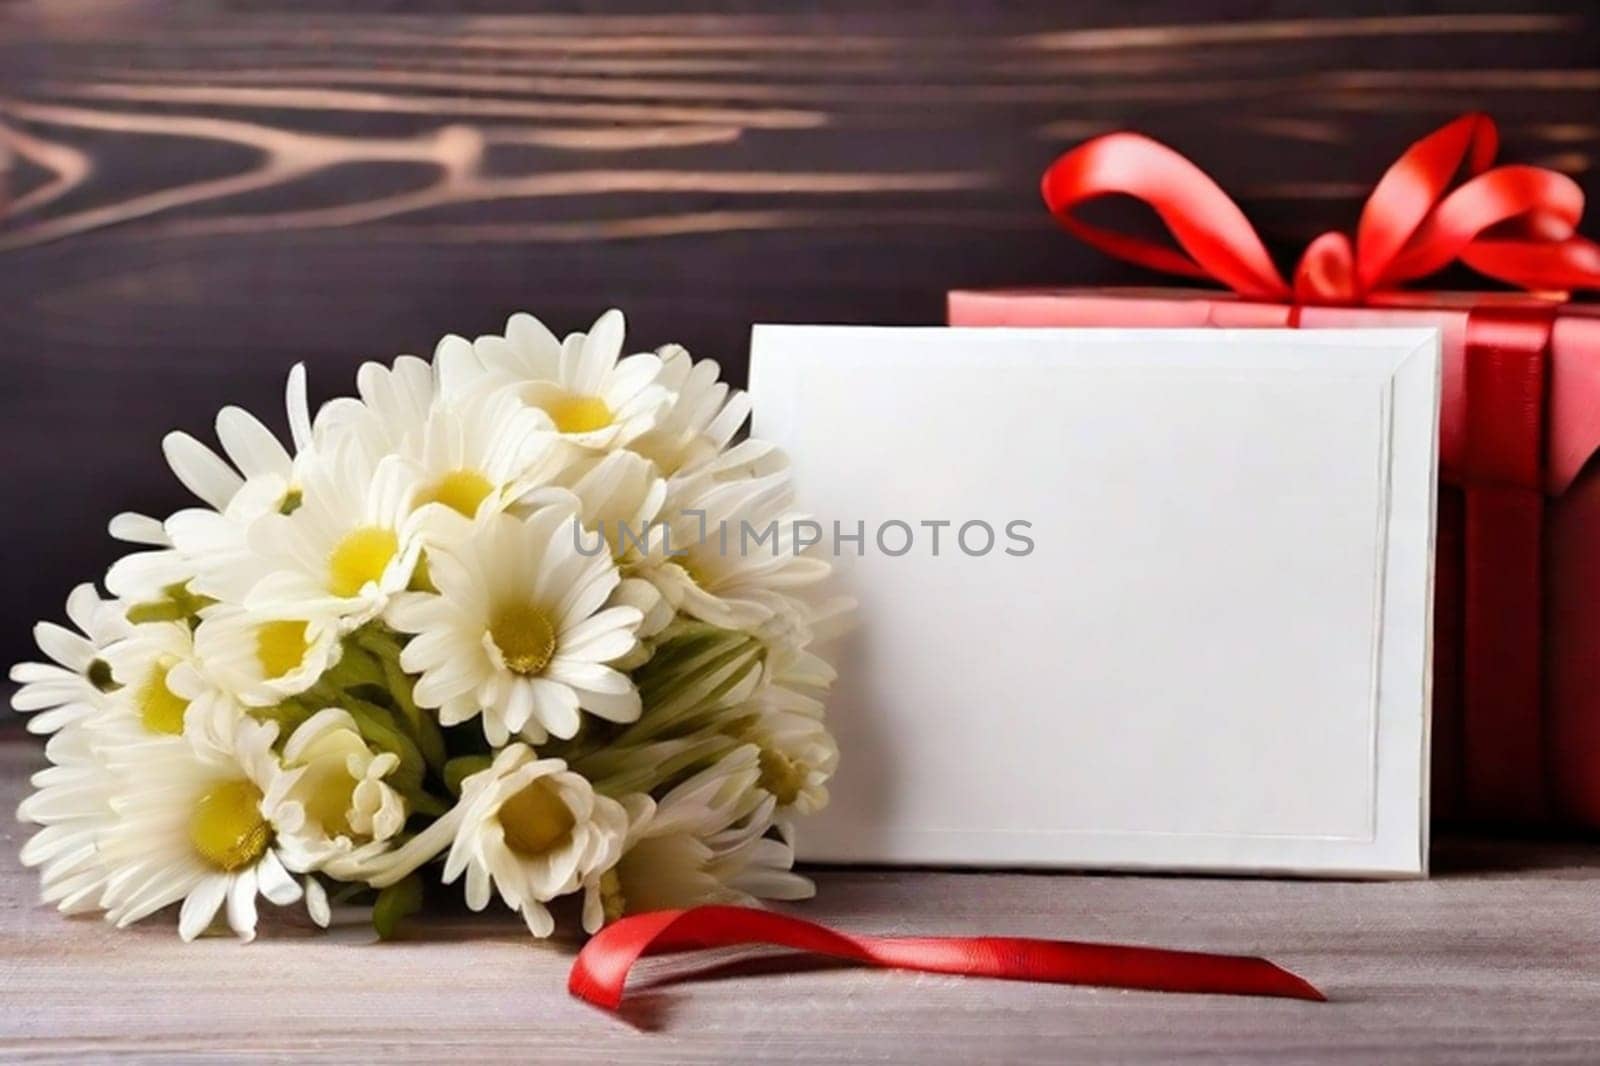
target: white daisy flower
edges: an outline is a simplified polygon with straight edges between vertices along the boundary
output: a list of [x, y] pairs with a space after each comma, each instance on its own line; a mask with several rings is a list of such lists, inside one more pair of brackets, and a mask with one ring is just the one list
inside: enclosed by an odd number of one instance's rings
[[117, 817], [110, 803], [121, 777], [104, 758], [104, 750], [145, 740], [155, 732], [181, 731], [187, 702], [166, 688], [166, 672], [189, 652], [181, 626], [129, 626], [118, 604], [101, 600], [91, 585], [78, 586], [68, 598], [67, 614], [83, 635], [47, 622], [35, 627], [39, 645], [56, 663], [24, 663], [12, 668], [11, 679], [23, 683], [12, 699], [17, 710], [34, 712], [28, 723], [32, 732], [53, 734], [45, 750], [51, 765], [30, 778], [34, 791], [18, 806], [18, 819], [41, 827], [21, 849], [22, 865], [40, 868], [42, 900], [69, 914], [100, 908], [107, 877], [100, 844]]
[[[339, 661], [342, 653], [340, 619], [334, 614], [282, 616], [225, 604], [207, 609], [192, 638], [198, 663], [191, 667], [209, 683], [244, 705], [254, 707], [273, 706], [312, 687], [325, 672]], [[174, 680], [178, 692], [193, 691], [200, 682], [180, 676]]]
[[[304, 822], [298, 830], [284, 834], [281, 843], [285, 864], [299, 872], [320, 871], [342, 880], [353, 880], [372, 859], [388, 850], [389, 842], [403, 829], [408, 812], [402, 796], [384, 780], [400, 765], [399, 757], [390, 752], [374, 752], [361, 735], [353, 718], [342, 708], [323, 708], [297, 727], [283, 746], [282, 763], [286, 769], [300, 771], [286, 794], [304, 810]], [[308, 880], [308, 893], [313, 896], [313, 916], [326, 925], [326, 902]]]
[[[108, 525], [108, 531], [114, 540], [139, 545], [150, 550], [133, 551], [113, 562], [106, 573], [105, 586], [115, 596], [129, 603], [151, 602], [163, 599], [170, 590], [186, 586], [195, 577], [195, 562], [189, 553], [177, 549], [165, 523], [155, 518], [130, 512], [115, 515]], [[215, 512], [204, 511], [208, 515], [219, 519]]]
[[558, 481], [527, 495], [522, 503], [530, 509], [549, 503], [564, 503], [576, 512], [585, 530], [595, 535], [585, 538], [584, 551], [599, 554], [601, 543], [619, 565], [626, 566], [643, 559], [658, 516], [667, 497], [668, 484], [645, 458], [625, 450], [585, 458], [568, 466]]
[[92, 720], [77, 719], [55, 732], [45, 749], [52, 765], [34, 774], [29, 781], [35, 790], [18, 806], [18, 820], [42, 826], [21, 848], [21, 865], [40, 868], [41, 900], [65, 913], [81, 913], [101, 908], [107, 873], [101, 854], [101, 841], [116, 819], [110, 802], [119, 778], [106, 764]]
[[411, 593], [394, 601], [385, 616], [389, 626], [416, 635], [404, 648], [399, 662], [407, 672], [420, 675], [413, 697], [422, 707], [437, 708], [441, 725], [455, 725], [481, 714], [486, 738], [497, 747], [517, 733], [538, 744], [551, 734], [568, 739], [578, 731], [581, 710], [616, 723], [637, 720], [642, 705], [630, 678], [605, 664], [633, 650], [641, 614], [635, 607], [604, 607], [621, 578], [609, 555], [586, 557], [577, 550], [577, 520], [567, 508], [545, 507], [523, 520], [507, 514], [485, 514], [463, 539], [431, 554], [430, 577], [437, 593]]
[[194, 658], [192, 635], [187, 625], [181, 622], [149, 622], [131, 627], [127, 635], [106, 647], [103, 653], [117, 687], [107, 706], [120, 716], [137, 723], [147, 735], [177, 736], [183, 733], [188, 709], [199, 693], [180, 684], [185, 668]]
[[308, 407], [304, 364], [295, 365], [288, 376], [285, 399], [294, 453], [290, 452], [269, 429], [251, 414], [235, 406], [224, 407], [215, 418], [215, 430], [222, 449], [221, 455], [186, 432], [174, 431], [163, 439], [163, 451], [174, 474], [185, 487], [208, 506], [179, 511], [164, 522], [133, 513], [119, 514], [109, 524], [112, 537], [155, 549], [134, 553], [118, 561], [107, 575], [108, 587], [127, 599], [154, 599], [160, 589], [186, 582], [197, 574], [196, 561], [204, 562], [211, 571], [224, 571], [244, 553], [244, 530], [257, 516], [291, 505], [298, 491], [297, 456], [308, 454], [313, 440], [313, 426]]
[[788, 827], [791, 815], [810, 815], [824, 808], [829, 800], [826, 785], [837, 769], [839, 754], [837, 744], [823, 723], [821, 703], [777, 685], [767, 685], [745, 703], [729, 710], [730, 733], [757, 746], [759, 750], [759, 787], [776, 798], [778, 818]]
[[298, 830], [304, 816], [301, 807], [287, 798], [296, 776], [282, 770], [271, 748], [277, 729], [245, 717], [201, 716], [186, 737], [158, 737], [108, 750], [105, 756], [121, 780], [111, 803], [117, 820], [100, 842], [108, 880], [103, 900], [109, 920], [121, 928], [181, 899], [179, 933], [187, 941], [207, 930], [225, 905], [228, 925], [244, 940], [255, 936], [258, 894], [281, 906], [301, 899], [302, 888], [289, 874], [278, 854], [278, 834]]
[[118, 604], [102, 600], [92, 585], [87, 583], [75, 587], [66, 600], [66, 613], [75, 630], [52, 622], [38, 622], [33, 631], [35, 642], [50, 662], [23, 662], [11, 667], [9, 679], [20, 686], [10, 698], [13, 709], [30, 715], [26, 728], [36, 734], [50, 734], [70, 723], [95, 714], [105, 707], [115, 683], [108, 663], [103, 658], [104, 649], [131, 631]]
[[420, 525], [411, 507], [416, 491], [416, 470], [403, 458], [391, 455], [375, 460], [359, 442], [348, 442], [304, 470], [302, 501], [291, 513], [265, 515], [250, 527], [250, 543], [266, 575], [257, 579], [248, 572], [239, 575], [247, 593], [227, 596], [261, 612], [291, 614], [302, 611], [337, 616], [346, 630], [356, 628], [381, 612], [393, 594], [404, 589], [413, 575], [422, 546]]
[[567, 443], [586, 449], [608, 449], [625, 445], [651, 429], [669, 395], [655, 382], [661, 368], [661, 359], [647, 352], [620, 359], [626, 326], [621, 312], [612, 309], [599, 316], [588, 334], [572, 333], [559, 343], [549, 329], [530, 315], [521, 312], [508, 320], [504, 337], [484, 336], [474, 342], [474, 351], [494, 382], [510, 384], [524, 402], [543, 411]]
[[509, 392], [499, 391], [450, 402], [437, 402], [429, 412], [414, 439], [407, 443], [407, 454], [414, 458], [419, 472], [414, 507], [437, 504], [470, 520], [483, 508], [499, 510], [561, 472], [562, 451], [547, 419]]
[[579, 552], [594, 555], [609, 553], [624, 575], [610, 602], [637, 608], [644, 615], [637, 634], [642, 638], [655, 635], [673, 620], [673, 608], [650, 581], [628, 575], [647, 561], [650, 538], [662, 535], [658, 518], [669, 488], [648, 460], [625, 449], [572, 465], [561, 480], [566, 487], [548, 487], [529, 494], [522, 503], [528, 507], [563, 505], [575, 511], [585, 531]]
[[400, 355], [390, 367], [372, 360], [359, 366], [356, 377], [359, 399], [342, 397], [330, 401], [317, 413], [317, 439], [355, 435], [375, 445], [380, 452], [404, 452], [420, 435], [435, 404], [464, 396], [483, 383], [484, 373], [470, 342], [460, 336], [448, 335], [439, 342], [431, 362], [412, 355]]
[[[252, 415], [239, 407], [229, 406], [219, 412], [214, 423], [223, 454], [219, 455], [191, 435], [177, 430], [163, 439], [163, 451], [177, 479], [215, 512], [225, 512], [234, 495], [249, 481], [275, 481], [286, 494], [295, 482], [294, 457], [271, 431]], [[286, 390], [286, 406], [295, 452], [307, 450], [312, 440], [312, 426], [308, 407], [304, 364], [297, 364], [289, 374]]]
[[728, 481], [701, 478], [679, 483], [662, 513], [669, 534], [653, 545], [651, 564], [646, 573], [676, 610], [711, 624], [732, 629], [753, 629], [772, 619], [783, 608], [784, 593], [824, 580], [831, 570], [824, 560], [800, 553], [796, 541], [796, 524], [800, 517], [789, 510], [793, 491], [786, 473], [763, 478]]
[[[39, 874], [44, 899], [65, 911], [101, 910], [120, 927], [175, 903], [185, 940], [225, 919], [241, 937], [254, 936], [258, 894], [280, 905], [303, 899], [314, 921], [327, 925], [338, 884], [388, 886], [435, 858], [476, 909], [498, 894], [540, 936], [552, 932], [550, 900], [582, 891], [585, 926], [643, 907], [807, 896], [810, 884], [791, 872], [793, 819], [822, 805], [839, 754], [822, 724], [821, 700], [834, 675], [813, 647], [834, 612], [808, 589], [829, 568], [802, 545], [781, 450], [741, 436], [751, 401], [678, 345], [624, 357], [625, 320], [614, 310], [561, 341], [530, 315], [512, 315], [501, 337], [444, 337], [429, 360], [408, 355], [359, 367], [355, 395], [310, 410], [303, 365], [287, 378], [288, 440], [236, 407], [218, 414], [214, 444], [177, 432], [162, 442], [170, 467], [198, 501], [160, 520], [126, 512], [111, 520], [112, 536], [136, 547], [107, 572], [108, 601], [86, 584], [67, 601], [71, 625], [36, 628], [42, 661], [13, 667], [14, 704], [51, 741], [19, 816], [37, 827], [21, 855]], [[489, 741], [482, 759], [465, 752], [459, 725]], [[430, 790], [440, 779], [460, 793], [452, 808]], [[533, 750], [551, 740], [568, 741], [557, 760]]]
[[437, 394], [437, 382], [433, 364], [414, 355], [401, 355], [389, 366], [376, 361], [365, 362], [357, 369], [356, 380], [359, 399], [340, 397], [329, 402], [319, 414], [319, 421], [325, 420], [331, 436], [357, 436], [374, 441], [383, 453], [398, 452], [406, 440], [413, 437], [421, 430]]
[[657, 351], [663, 365], [657, 380], [671, 397], [654, 427], [628, 445], [632, 450], [651, 460], [664, 475], [678, 476], [701, 471], [712, 472], [767, 464], [774, 469], [783, 465], [776, 447], [764, 441], [748, 440], [731, 449], [730, 444], [751, 413], [751, 402], [747, 394], [720, 380], [720, 367], [714, 360], [694, 360], [683, 346], [669, 345]]
[[561, 759], [539, 759], [527, 745], [516, 742], [500, 752], [490, 767], [464, 779], [459, 803], [400, 849], [370, 881], [376, 888], [392, 884], [448, 847], [443, 881], [450, 884], [466, 873], [466, 901], [473, 910], [483, 910], [496, 890], [508, 907], [521, 912], [530, 931], [537, 937], [550, 936], [555, 924], [545, 902], [574, 891], [615, 862], [627, 832], [629, 815], [618, 801], [596, 793], [585, 778], [568, 770]]
[[114, 594], [131, 604], [167, 603], [186, 598], [225, 598], [238, 595], [240, 575], [256, 573], [258, 561], [248, 542], [248, 528], [260, 517], [297, 505], [299, 488], [287, 489], [277, 478], [249, 479], [231, 498], [224, 513], [198, 507], [177, 511], [161, 523], [125, 512], [112, 520], [111, 531], [115, 538], [149, 544], [158, 550], [133, 552], [112, 563], [105, 582]]
[[800, 900], [814, 895], [814, 884], [792, 871], [793, 852], [787, 843], [766, 836], [776, 801], [757, 787], [761, 774], [757, 747], [746, 744], [670, 790], [658, 803], [635, 806], [620, 860], [612, 867], [599, 870], [585, 880], [584, 925], [591, 932], [624, 914], [716, 903], [751, 905], [762, 899]]

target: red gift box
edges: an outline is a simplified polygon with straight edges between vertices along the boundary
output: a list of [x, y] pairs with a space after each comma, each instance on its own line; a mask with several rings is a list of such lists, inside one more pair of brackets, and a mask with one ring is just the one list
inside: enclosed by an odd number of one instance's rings
[[[1203, 172], [1171, 149], [1130, 132], [1098, 137], [1063, 156], [1044, 176], [1044, 198], [1067, 229], [1103, 250], [1156, 269], [1223, 282], [1234, 291], [1069, 289], [951, 292], [950, 325], [1117, 327], [1438, 327], [1444, 346], [1434, 653], [1433, 800], [1437, 819], [1527, 823], [1560, 820], [1600, 827], [1600, 470], [1585, 469], [1600, 445], [1600, 308], [1563, 303], [1565, 290], [1600, 287], [1600, 248], [1575, 235], [1583, 194], [1566, 176], [1536, 167], [1491, 166], [1497, 134], [1486, 116], [1468, 114], [1414, 144], [1378, 183], [1363, 212], [1355, 240], [1329, 233], [1310, 245], [1291, 284], [1283, 280], [1243, 213]], [[1072, 214], [1080, 203], [1111, 194], [1135, 196], [1156, 209], [1177, 245], [1169, 247], [1087, 225]], [[1417, 293], [1395, 287], [1458, 261], [1530, 293]], [[1463, 166], [1469, 180], [1445, 192]]]

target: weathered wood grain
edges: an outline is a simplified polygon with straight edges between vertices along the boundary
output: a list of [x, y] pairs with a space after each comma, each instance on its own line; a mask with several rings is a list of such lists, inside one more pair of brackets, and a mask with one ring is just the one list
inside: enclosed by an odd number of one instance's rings
[[[647, 962], [619, 1019], [569, 999], [564, 980], [576, 944], [531, 942], [516, 917], [451, 912], [414, 921], [402, 941], [378, 945], [359, 924], [320, 934], [304, 921], [272, 920], [254, 945], [214, 938], [183, 946], [168, 914], [121, 933], [92, 918], [68, 920], [37, 904], [34, 876], [16, 865], [22, 829], [9, 821], [0, 828], [0, 1057], [93, 1060], [115, 1056], [167, 1063], [177, 1056], [433, 1062], [1035, 1062], [1203, 1059], [1233, 1062], [1594, 1062], [1600, 1055], [1600, 850], [1578, 846], [1458, 844], [1437, 848], [1435, 880], [1392, 884], [836, 870], [819, 872], [819, 896], [795, 912], [860, 932], [1005, 934], [1067, 937], [1267, 954], [1320, 985], [1332, 1002], [1321, 1004], [1054, 987], [820, 966], [782, 968], [745, 954]], [[21, 796], [25, 768], [43, 764], [35, 741], [14, 734], [0, 742], [0, 809], [11, 809]]]
[[317, 394], [346, 390], [358, 360], [426, 349], [443, 332], [483, 333], [523, 306], [574, 329], [610, 303], [626, 307], [641, 347], [678, 339], [742, 377], [748, 324], [755, 321], [937, 322], [946, 287], [1006, 283], [1145, 281], [1057, 233], [1037, 202], [1038, 172], [1077, 139], [1131, 125], [1179, 145], [1233, 189], [1285, 257], [1321, 230], [1353, 224], [1359, 197], [1405, 143], [1456, 111], [1485, 107], [1503, 120], [1506, 155], [1568, 171], [1593, 194], [1600, 140], [1600, 20], [1586, 0], [1311, 3], [1260, 0], [929, 3], [724, 0], [692, 15], [664, 2], [542, 4], [443, 1], [293, 6], [221, 1], [17, 0], [0, 6], [0, 437], [7, 516], [0, 552], [12, 565], [0, 615], [0, 654], [23, 655], [28, 625], [114, 557], [103, 522], [119, 508], [166, 512], [184, 501], [159, 460], [159, 435], [176, 426], [203, 433], [218, 406], [239, 402], [273, 414], [287, 364], [305, 359]]

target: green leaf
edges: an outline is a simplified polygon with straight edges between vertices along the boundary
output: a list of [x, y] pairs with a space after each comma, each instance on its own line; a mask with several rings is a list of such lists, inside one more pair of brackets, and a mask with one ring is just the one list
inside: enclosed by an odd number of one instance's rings
[[382, 688], [386, 686], [386, 679], [379, 663], [350, 640], [345, 640], [340, 658], [321, 678], [320, 682], [341, 689], [348, 689], [366, 685]]
[[422, 784], [426, 771], [425, 761], [416, 745], [394, 719], [394, 712], [346, 693], [340, 703], [352, 716], [361, 735], [368, 743], [398, 756], [400, 762], [388, 779], [409, 801], [422, 791]]
[[492, 757], [487, 755], [464, 755], [449, 760], [444, 766], [443, 775], [446, 786], [453, 795], [460, 796], [463, 779], [489, 767], [492, 763]]
[[738, 739], [714, 731], [700, 736], [651, 742], [632, 748], [608, 747], [574, 764], [573, 768], [593, 782], [597, 790], [616, 799], [633, 792], [654, 792], [679, 778], [714, 762], [742, 744]]
[[131, 605], [127, 612], [128, 620], [134, 623], [189, 620], [197, 618], [201, 610], [217, 602], [211, 598], [190, 592], [186, 583], [176, 583], [162, 588], [163, 599]]
[[443, 734], [433, 714], [417, 706], [413, 695], [414, 681], [400, 665], [401, 642], [393, 633], [378, 623], [370, 623], [355, 632], [350, 639], [377, 663], [382, 681], [382, 686], [400, 713], [402, 722], [421, 751], [429, 766], [435, 769], [442, 768], [447, 756]]
[[645, 709], [639, 721], [627, 727], [616, 743], [635, 744], [667, 736], [689, 734], [702, 728], [716, 713], [743, 696], [744, 689], [758, 678], [766, 653], [761, 641], [747, 634], [700, 625], [672, 638], [657, 656], [635, 674]]
[[273, 706], [249, 708], [247, 713], [257, 721], [278, 723], [279, 729], [276, 746], [280, 747], [297, 728], [312, 716], [312, 711], [297, 700], [286, 700]]
[[374, 929], [381, 940], [392, 939], [401, 920], [421, 910], [424, 899], [424, 888], [422, 878], [415, 872], [379, 892], [372, 910], [372, 921]]
[[399, 667], [398, 662], [383, 657], [380, 661], [387, 683], [387, 689], [396, 703], [404, 721], [429, 765], [436, 768], [443, 766], [446, 760], [445, 742], [439, 726], [432, 713], [422, 709], [414, 702], [411, 678]]
[[430, 817], [437, 817], [444, 814], [450, 809], [450, 805], [441, 800], [431, 793], [426, 791], [417, 790], [405, 795], [412, 814], [419, 814]]

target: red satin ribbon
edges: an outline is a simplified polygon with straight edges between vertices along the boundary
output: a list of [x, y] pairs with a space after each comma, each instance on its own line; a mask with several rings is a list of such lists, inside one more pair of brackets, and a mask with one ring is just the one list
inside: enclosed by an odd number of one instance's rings
[[[1574, 180], [1550, 169], [1519, 165], [1491, 166], [1499, 137], [1488, 115], [1465, 114], [1413, 144], [1385, 173], [1366, 202], [1353, 241], [1341, 232], [1324, 233], [1307, 247], [1290, 284], [1284, 280], [1243, 211], [1205, 172], [1174, 150], [1140, 134], [1119, 132], [1092, 139], [1062, 156], [1043, 174], [1042, 195], [1063, 227], [1102, 251], [1158, 271], [1221, 282], [1242, 296], [1270, 302], [1355, 305], [1458, 261], [1484, 274], [1531, 291], [1550, 292], [1600, 288], [1600, 246], [1576, 235], [1585, 197]], [[1074, 214], [1079, 205], [1110, 195], [1134, 196], [1155, 210], [1173, 236], [1176, 248], [1085, 223]], [[1459, 171], [1467, 180], [1447, 193]]]
[[629, 970], [641, 956], [752, 944], [774, 945], [879, 967], [1012, 980], [1179, 992], [1266, 996], [1321, 1001], [1326, 998], [1310, 983], [1263, 958], [1176, 951], [1153, 948], [1011, 937], [872, 937], [847, 934], [801, 919], [758, 909], [727, 906], [706, 906], [683, 910], [664, 910], [626, 917], [605, 927], [580, 951], [569, 976], [569, 991], [577, 997], [607, 1009], [619, 1008]]
[[1461, 581], [1464, 613], [1460, 725], [1464, 813], [1479, 821], [1532, 822], [1546, 817], [1550, 775], [1546, 773], [1542, 662], [1542, 552], [1544, 461], [1543, 415], [1548, 374], [1548, 347], [1557, 305], [1522, 308], [1475, 307], [1469, 314], [1465, 350], [1467, 447], [1463, 467], [1465, 509]]

